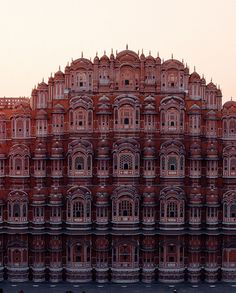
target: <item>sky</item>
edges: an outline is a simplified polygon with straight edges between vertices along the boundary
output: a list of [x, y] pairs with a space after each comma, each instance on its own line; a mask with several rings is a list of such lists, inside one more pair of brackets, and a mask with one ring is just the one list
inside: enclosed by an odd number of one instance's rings
[[9, 97], [30, 96], [32, 88], [44, 78], [46, 82], [50, 74], [58, 71], [59, 65], [63, 69], [71, 58], [76, 59], [80, 57], [82, 50], [84, 57], [93, 59], [98, 51], [98, 56], [102, 56], [105, 50], [109, 56], [111, 49], [121, 51], [128, 45], [130, 50], [136, 51], [143, 49], [145, 55], [152, 54], [155, 58], [158, 52], [164, 60], [171, 58], [171, 54], [177, 59], [186, 61], [192, 72], [195, 66], [198, 73], [205, 76], [207, 82], [214, 81], [222, 90], [224, 102], [232, 97], [236, 101], [236, 0], [114, 0], [0, 0], [0, 97]]

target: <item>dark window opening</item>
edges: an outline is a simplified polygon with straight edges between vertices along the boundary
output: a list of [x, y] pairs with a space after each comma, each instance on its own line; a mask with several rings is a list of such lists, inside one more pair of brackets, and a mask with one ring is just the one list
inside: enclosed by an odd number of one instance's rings
[[170, 165], [170, 170], [172, 171], [176, 170], [176, 166], [173, 164]]
[[129, 168], [128, 163], [125, 163], [124, 166], [124, 170], [128, 170]]
[[128, 211], [126, 210], [123, 211], [123, 216], [128, 216]]
[[129, 124], [129, 118], [125, 118], [124, 120], [124, 124], [127, 125]]
[[126, 79], [125, 81], [125, 85], [129, 85], [129, 80]]

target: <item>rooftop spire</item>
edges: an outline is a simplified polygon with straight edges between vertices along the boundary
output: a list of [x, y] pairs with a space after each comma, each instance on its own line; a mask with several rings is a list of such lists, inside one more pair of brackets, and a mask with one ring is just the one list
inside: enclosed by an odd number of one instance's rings
[[157, 57], [159, 58], [159, 50], [157, 53]]
[[106, 55], [106, 50], [104, 50], [104, 55]]
[[173, 60], [173, 52], [171, 55], [171, 59]]
[[81, 58], [83, 58], [83, 50], [81, 53]]
[[196, 72], [196, 68], [194, 64], [194, 72]]
[[128, 50], [128, 44], [126, 44], [126, 50]]
[[151, 56], [151, 50], [149, 50], [149, 56]]
[[111, 48], [111, 54], [113, 54], [113, 48]]

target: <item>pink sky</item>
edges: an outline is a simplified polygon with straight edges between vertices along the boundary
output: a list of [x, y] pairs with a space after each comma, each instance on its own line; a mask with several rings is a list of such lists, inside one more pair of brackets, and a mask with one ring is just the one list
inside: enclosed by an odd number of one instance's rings
[[129, 43], [129, 49], [136, 51], [143, 49], [146, 55], [151, 50], [153, 57], [160, 51], [160, 57], [166, 59], [170, 58], [173, 52], [174, 57], [188, 63], [192, 72], [194, 64], [199, 74], [204, 74], [208, 83], [212, 77], [214, 83], [220, 84], [223, 94], [223, 102], [231, 98], [236, 99], [236, 0], [164, 0], [82, 0], [39, 0], [0, 0], [0, 34], [1, 38], [0, 51], [0, 96], [30, 96], [32, 87], [44, 78], [46, 82], [52, 71], [56, 72], [60, 64], [63, 70], [67, 62], [80, 57], [83, 50], [85, 57], [93, 59], [97, 50], [100, 57], [105, 49], [108, 55], [112, 48], [119, 51], [125, 49], [125, 44]]

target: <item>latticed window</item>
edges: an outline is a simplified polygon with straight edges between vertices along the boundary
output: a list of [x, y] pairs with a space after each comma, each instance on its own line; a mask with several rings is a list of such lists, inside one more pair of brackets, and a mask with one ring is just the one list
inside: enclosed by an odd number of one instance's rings
[[168, 201], [167, 208], [167, 217], [172, 218], [174, 218], [178, 216], [178, 211], [176, 202], [170, 201], [169, 203]]
[[86, 118], [85, 111], [81, 110], [80, 110], [75, 114], [77, 114], [76, 117], [77, 118], [76, 121], [76, 125], [82, 128], [85, 126]]
[[132, 216], [132, 203], [128, 200], [123, 200], [119, 202], [119, 216]]
[[84, 158], [82, 157], [77, 157], [75, 161], [75, 169], [80, 170], [84, 170]]
[[177, 158], [174, 156], [170, 156], [168, 159], [168, 170], [171, 171], [177, 171]]
[[122, 154], [120, 157], [120, 170], [129, 171], [127, 170], [132, 170], [133, 166], [132, 167], [133, 163], [133, 156], [130, 154]]
[[128, 126], [133, 124], [133, 107], [129, 106], [130, 105], [127, 105], [123, 106], [120, 110], [120, 121], [123, 126], [124, 124], [124, 127]]
[[84, 217], [84, 205], [83, 203], [79, 201], [80, 202], [74, 202], [73, 205], [73, 217], [80, 218]]

